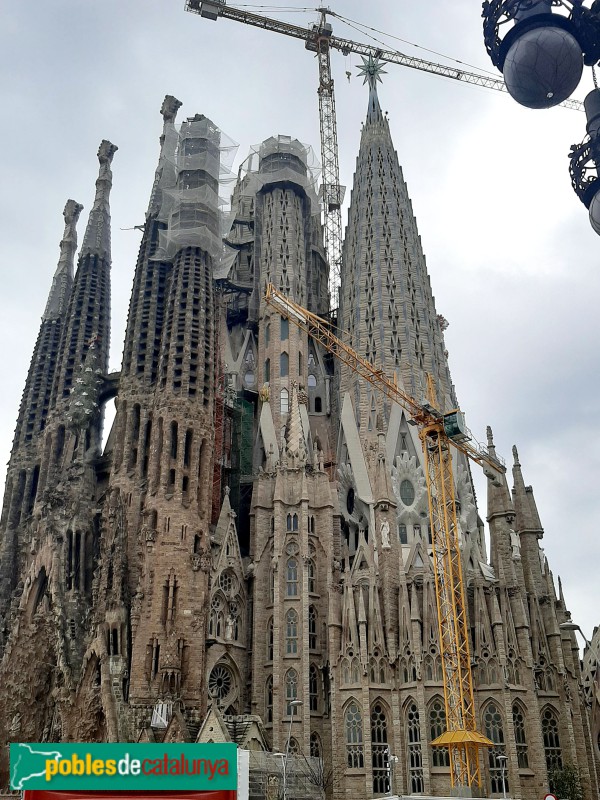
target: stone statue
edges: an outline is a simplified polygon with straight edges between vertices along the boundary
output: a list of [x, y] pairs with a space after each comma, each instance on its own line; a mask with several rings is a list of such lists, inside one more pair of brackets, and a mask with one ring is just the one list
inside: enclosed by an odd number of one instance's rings
[[384, 519], [381, 523], [381, 527], [380, 531], [382, 547], [384, 549], [390, 549], [390, 526], [388, 520]]

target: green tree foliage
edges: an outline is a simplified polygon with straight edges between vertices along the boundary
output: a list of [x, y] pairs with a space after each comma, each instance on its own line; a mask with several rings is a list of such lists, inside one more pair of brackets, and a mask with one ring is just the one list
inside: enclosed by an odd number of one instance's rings
[[561, 768], [557, 768], [550, 773], [550, 784], [552, 792], [561, 800], [583, 800], [583, 791], [579, 771], [575, 765], [571, 764], [566, 764]]

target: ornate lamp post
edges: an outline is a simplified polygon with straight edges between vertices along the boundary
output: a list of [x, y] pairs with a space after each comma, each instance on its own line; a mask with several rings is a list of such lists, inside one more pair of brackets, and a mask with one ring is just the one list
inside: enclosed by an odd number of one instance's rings
[[506, 800], [506, 782], [505, 778], [507, 761], [508, 761], [508, 756], [504, 755], [496, 755], [496, 761], [500, 762], [501, 772], [502, 788], [503, 796], [504, 800]]
[[[502, 71], [508, 91], [517, 102], [529, 108], [549, 108], [566, 100], [578, 86], [584, 65], [593, 67], [600, 61], [600, 0], [593, 0], [589, 8], [580, 0], [485, 0], [483, 4], [484, 38], [486, 49], [494, 65]], [[595, 89], [589, 93], [584, 102], [587, 119], [587, 137], [581, 144], [572, 146], [570, 153], [570, 172], [573, 189], [589, 211], [590, 222], [596, 233], [600, 234], [600, 138], [600, 94], [594, 74]]]
[[483, 3], [484, 37], [486, 49], [493, 63], [503, 74], [508, 91], [518, 103], [530, 108], [549, 108], [566, 100], [579, 84], [584, 64], [593, 67], [600, 58], [600, 15], [597, 1], [589, 9], [579, 0], [487, 0]]
[[573, 188], [579, 198], [589, 211], [590, 224], [596, 233], [600, 235], [600, 140], [599, 136], [600, 126], [600, 90], [596, 88], [586, 96], [584, 103], [587, 120], [586, 130], [588, 134], [581, 144], [573, 145], [569, 154], [570, 162], [569, 169]]
[[388, 766], [388, 793], [390, 796], [394, 796], [393, 783], [394, 769], [396, 764], [398, 763], [398, 756], [392, 755], [390, 747], [387, 748]]

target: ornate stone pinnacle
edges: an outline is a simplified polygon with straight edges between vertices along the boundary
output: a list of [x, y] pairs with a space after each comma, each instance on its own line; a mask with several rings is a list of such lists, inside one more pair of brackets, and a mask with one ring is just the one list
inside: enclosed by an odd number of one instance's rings
[[63, 212], [66, 227], [67, 226], [75, 226], [82, 210], [84, 206], [71, 199], [68, 199]]
[[513, 445], [512, 450], [514, 462], [515, 467], [516, 466], [520, 466], [518, 452], [516, 445]]
[[487, 438], [488, 447], [493, 447], [494, 445], [492, 428], [488, 425], [486, 428], [486, 432]]
[[118, 147], [107, 140], [102, 140], [98, 152], [98, 157], [100, 164], [110, 164], [112, 161], [115, 152], [117, 151]]
[[174, 96], [166, 95], [163, 101], [160, 112], [165, 122], [174, 122], [178, 111], [182, 104], [182, 102], [176, 99]]
[[377, 81], [382, 82], [381, 75], [388, 73], [383, 69], [383, 65], [380, 60], [369, 55], [368, 58], [362, 57], [363, 64], [359, 68], [359, 76], [364, 76], [363, 84], [368, 82], [370, 89], [375, 91]]

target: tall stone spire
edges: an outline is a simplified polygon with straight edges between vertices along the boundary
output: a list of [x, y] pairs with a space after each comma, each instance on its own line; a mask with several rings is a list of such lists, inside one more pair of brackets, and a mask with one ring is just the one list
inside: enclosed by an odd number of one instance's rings
[[160, 138], [161, 151], [158, 165], [155, 174], [155, 178], [148, 210], [147, 217], [155, 216], [159, 213], [162, 198], [160, 189], [174, 186], [176, 177], [174, 168], [175, 156], [175, 148], [177, 141], [177, 133], [175, 129], [175, 121], [177, 113], [183, 103], [171, 95], [166, 95], [160, 110], [163, 120], [163, 132]]
[[103, 140], [98, 151], [99, 169], [94, 202], [91, 209], [70, 297], [65, 330], [62, 337], [57, 367], [57, 376], [52, 397], [53, 407], [61, 398], [69, 396], [74, 380], [74, 373], [84, 361], [90, 342], [94, 339], [98, 353], [98, 365], [103, 373], [108, 369], [108, 359], [110, 335], [110, 217], [109, 198], [112, 185], [112, 174], [110, 166], [117, 147], [108, 141]]
[[[379, 62], [370, 58], [364, 60], [361, 71], [369, 85], [369, 101], [357, 161], [343, 251], [339, 322], [346, 335], [346, 341], [364, 357], [381, 368], [390, 376], [395, 373], [399, 382], [412, 396], [421, 397], [426, 383], [426, 374], [433, 375], [440, 404], [446, 407], [453, 405], [451, 384], [444, 351], [442, 332], [436, 311], [419, 235], [408, 192], [391, 138], [388, 122], [380, 107], [376, 88], [383, 72]], [[386, 428], [390, 413], [377, 394], [346, 367], [340, 367], [340, 385], [342, 393], [350, 392], [361, 433], [376, 435], [376, 416], [382, 413]]]
[[178, 142], [178, 135], [175, 125], [176, 114], [182, 103], [171, 95], [166, 95], [160, 110], [163, 121], [163, 130], [160, 139], [160, 154], [138, 255], [125, 338], [121, 379], [130, 377], [140, 384], [151, 384], [156, 380], [161, 336], [165, 311], [165, 291], [171, 264], [154, 258], [161, 232], [166, 229], [166, 212], [161, 216], [164, 190], [173, 188], [176, 182], [175, 155]]
[[288, 466], [301, 468], [306, 464], [307, 458], [307, 450], [305, 434], [302, 423], [299, 404], [297, 382], [293, 381], [290, 410], [285, 434], [286, 448], [289, 461]]
[[17, 455], [20, 447], [31, 443], [36, 443], [39, 433], [44, 429], [49, 408], [50, 397], [55, 376], [57, 357], [73, 282], [73, 266], [77, 243], [76, 225], [83, 206], [71, 199], [66, 204], [63, 213], [65, 224], [65, 229], [60, 245], [60, 255], [42, 320], [23, 395], [13, 445], [13, 457]]
[[60, 245], [60, 256], [45, 310], [43, 316], [43, 320], [56, 319], [64, 314], [66, 310], [71, 289], [73, 283], [74, 259], [77, 247], [77, 239], [76, 226], [83, 206], [69, 198], [63, 212], [65, 223], [65, 230]]
[[[24, 522], [34, 506], [40, 482], [40, 444], [48, 417], [51, 396], [58, 366], [58, 357], [73, 280], [73, 263], [77, 244], [76, 225], [83, 206], [69, 199], [64, 209], [65, 229], [60, 245], [60, 256], [37, 338], [22, 397], [7, 474], [7, 481], [0, 524], [0, 619], [5, 613], [8, 600], [20, 573], [24, 551], [22, 544]], [[2, 648], [2, 634], [0, 630], [0, 652]]]
[[521, 552], [526, 586], [529, 591], [539, 596], [544, 593], [544, 576], [542, 567], [543, 553], [540, 549], [539, 540], [543, 538], [543, 530], [534, 500], [532, 487], [525, 485], [518, 453], [516, 446], [513, 446], [513, 475], [514, 485], [512, 493], [515, 511], [515, 529], [520, 541]]
[[86, 230], [82, 245], [80, 256], [91, 254], [97, 255], [110, 261], [111, 250], [110, 241], [110, 217], [109, 198], [112, 185], [112, 172], [110, 168], [114, 154], [118, 148], [107, 140], [103, 140], [98, 151], [98, 157], [100, 165], [99, 175], [96, 181], [96, 192], [94, 202], [90, 213]]

